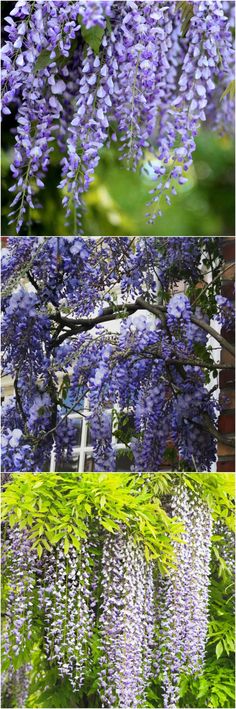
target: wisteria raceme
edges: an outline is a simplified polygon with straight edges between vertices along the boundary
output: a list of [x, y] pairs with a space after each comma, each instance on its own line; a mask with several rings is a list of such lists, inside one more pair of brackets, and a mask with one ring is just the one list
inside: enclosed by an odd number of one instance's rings
[[216, 546], [218, 549], [220, 555], [224, 560], [226, 564], [227, 569], [229, 573], [234, 575], [235, 569], [235, 536], [233, 531], [229, 529], [226, 523], [222, 520], [217, 520], [214, 522], [213, 533], [223, 538], [215, 542]]
[[124, 530], [114, 535], [108, 535], [103, 548], [102, 567], [102, 584], [101, 605], [102, 611], [100, 619], [101, 631], [101, 644], [100, 695], [104, 706], [132, 707], [145, 705], [145, 689], [151, 676], [152, 653], [154, 632], [153, 584], [152, 567], [145, 559], [142, 547], [135, 544], [132, 537]]
[[6, 556], [9, 563], [8, 555], [10, 552], [10, 566], [5, 570], [9, 575], [9, 586], [8, 603], [6, 613], [6, 621], [4, 626], [3, 641], [3, 648], [4, 656], [8, 657], [12, 660], [13, 656], [17, 657], [21, 651], [25, 649], [32, 636], [33, 626], [34, 601], [35, 583], [35, 573], [37, 561], [37, 552], [33, 549], [26, 529], [22, 530], [17, 526], [8, 530], [8, 537], [5, 543], [7, 551]]
[[45, 612], [45, 639], [46, 653], [50, 662], [56, 662], [61, 677], [69, 677], [73, 690], [78, 691], [83, 683], [85, 665], [88, 660], [88, 645], [94, 621], [93, 605], [91, 601], [91, 550], [89, 542], [84, 541], [79, 552], [72, 546], [65, 556], [63, 544], [59, 544], [54, 555], [45, 553], [44, 564], [44, 575], [43, 579], [44, 587], [41, 600], [42, 606]]
[[[2, 332], [3, 374], [12, 377], [15, 394], [4, 401], [2, 415], [3, 472], [48, 470], [53, 450], [57, 468], [65, 469], [72, 457], [78, 431], [74, 415], [80, 413], [86, 399], [86, 412], [94, 452], [95, 470], [114, 471], [116, 467], [114, 440], [114, 416], [119, 412], [129, 417], [131, 434], [127, 442], [133, 471], [155, 471], [159, 470], [170, 440], [176, 448], [176, 467], [183, 465], [188, 469], [209, 470], [216, 454], [216, 438], [214, 434], [220, 406], [206, 385], [206, 367], [214, 369], [205, 328], [213, 315], [224, 327], [231, 321], [232, 306], [220, 294], [220, 278], [211, 285], [211, 299], [201, 302], [197, 285], [201, 278], [201, 258], [209, 265], [219, 257], [215, 238], [205, 239], [202, 247], [198, 238], [138, 238], [134, 246], [129, 238], [115, 239], [61, 238], [31, 239], [31, 252], [27, 251], [29, 239], [11, 238], [2, 258], [3, 308]], [[180, 279], [186, 284], [185, 293], [175, 292], [175, 283]], [[193, 303], [190, 293], [192, 287], [195, 293]], [[109, 321], [114, 321], [114, 329], [109, 328]], [[206, 347], [207, 359], [202, 353]]]
[[11, 702], [13, 697], [18, 707], [24, 707], [26, 703], [28, 697], [30, 682], [30, 673], [32, 669], [32, 665], [26, 663], [18, 669], [14, 670], [12, 666], [10, 670], [2, 673], [1, 683], [2, 691], [2, 697], [10, 697], [9, 703]]
[[204, 665], [208, 620], [209, 588], [212, 524], [212, 516], [204, 501], [183, 485], [179, 484], [172, 499], [172, 515], [184, 523], [184, 529], [181, 542], [175, 542], [175, 567], [170, 571], [169, 576], [160, 579], [160, 597], [161, 607], [160, 632], [161, 660], [163, 668], [163, 678], [164, 706], [173, 709], [178, 705], [179, 694], [178, 683], [182, 672], [197, 675], [202, 673]]
[[[42, 536], [39, 557], [33, 546], [37, 546], [32, 530], [20, 529], [18, 523], [11, 528], [7, 525], [3, 545], [6, 585], [6, 599], [4, 606], [3, 639], [4, 658], [8, 661], [6, 673], [3, 677], [4, 691], [10, 691], [14, 678], [22, 706], [27, 698], [32, 658], [39, 630], [41, 634], [40, 644], [47, 667], [57, 671], [60, 679], [66, 679], [75, 693], [83, 692], [89, 673], [93, 668], [95, 646], [98, 663], [98, 691], [102, 707], [145, 707], [148, 700], [148, 689], [153, 679], [160, 675], [162, 683], [165, 707], [175, 709], [179, 702], [179, 680], [182, 673], [196, 677], [203, 672], [207, 637], [212, 521], [211, 512], [203, 499], [182, 482], [176, 482], [171, 499], [165, 500], [167, 514], [182, 522], [181, 541], [173, 541], [173, 564], [162, 576], [154, 559], [147, 561], [144, 551], [144, 543], [134, 537], [132, 530], [120, 522], [118, 530], [110, 533], [101, 526], [99, 516], [93, 516], [92, 523], [86, 519], [85, 538], [67, 547], [62, 539], [47, 549]], [[14, 670], [16, 658], [20, 660], [18, 676]], [[220, 522], [216, 528], [217, 533], [222, 532]]]
[[103, 147], [116, 140], [121, 158], [129, 168], [136, 169], [139, 164], [145, 166], [146, 155], [152, 159], [155, 184], [152, 190], [148, 218], [151, 222], [161, 211], [160, 199], [163, 194], [169, 204], [171, 193], [176, 194], [176, 183], [183, 184], [192, 159], [199, 126], [207, 120], [215, 129], [231, 131], [234, 105], [228, 88], [233, 77], [234, 65], [232, 22], [232, 4], [217, 0], [192, 0], [186, 28], [183, 3], [158, 1], [152, 3], [126, 0], [120, 4], [113, 0], [47, 2], [18, 0], [6, 20], [5, 30], [7, 41], [3, 48], [3, 116], [14, 112], [16, 119], [15, 151], [11, 168], [14, 181], [10, 189], [14, 196], [11, 206], [10, 223], [16, 222], [17, 234], [31, 221], [30, 210], [39, 205], [40, 190], [44, 188], [51, 155], [57, 144], [62, 154], [60, 187], [67, 220], [72, 220], [75, 235], [81, 233], [85, 194], [93, 177]]

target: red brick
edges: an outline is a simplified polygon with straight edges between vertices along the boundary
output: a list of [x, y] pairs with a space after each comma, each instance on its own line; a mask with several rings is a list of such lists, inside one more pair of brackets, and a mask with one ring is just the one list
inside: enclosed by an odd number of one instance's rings
[[234, 300], [235, 293], [234, 284], [232, 281], [224, 281], [222, 285], [222, 287], [221, 291], [222, 295], [230, 300]]
[[227, 459], [231, 458], [233, 454], [232, 451], [233, 451], [232, 446], [230, 446], [220, 442], [218, 446], [218, 452], [219, 458], [226, 458], [227, 456]]
[[226, 339], [232, 344], [234, 344], [235, 340], [235, 330], [233, 327], [231, 330], [227, 330], [224, 328], [222, 328], [221, 331], [222, 336]]
[[226, 237], [228, 238], [224, 240], [222, 245], [222, 249], [223, 257], [225, 261], [230, 261], [235, 259], [235, 238], [233, 237], [234, 238]]
[[228, 410], [230, 409], [234, 410], [235, 406], [235, 393], [233, 388], [228, 388], [224, 389], [221, 389], [219, 399], [220, 403], [223, 408]]
[[232, 387], [234, 385], [235, 371], [233, 367], [232, 369], [224, 370], [220, 371], [219, 378], [219, 382], [220, 388], [228, 387]]
[[230, 367], [234, 365], [234, 363], [235, 357], [229, 351], [224, 348], [223, 350], [222, 348], [221, 359], [221, 363], [224, 364], [230, 365]]
[[222, 413], [219, 418], [219, 422], [218, 427], [220, 432], [225, 434], [229, 433], [233, 433], [235, 430], [235, 418], [233, 413]]
[[222, 276], [223, 280], [233, 280], [234, 282], [235, 276], [235, 264], [233, 261], [231, 265], [227, 264], [226, 263], [225, 269]]
[[217, 466], [217, 472], [235, 472], [235, 463], [234, 459], [230, 459], [226, 461], [223, 461], [219, 460]]

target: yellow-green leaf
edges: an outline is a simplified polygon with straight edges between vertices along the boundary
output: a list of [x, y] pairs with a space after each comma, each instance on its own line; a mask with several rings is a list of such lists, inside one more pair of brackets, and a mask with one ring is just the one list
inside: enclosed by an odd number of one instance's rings
[[101, 523], [104, 528], [109, 531], [112, 532], [115, 530], [119, 529], [118, 525], [114, 522], [111, 520], [100, 520]]
[[217, 660], [222, 655], [223, 651], [223, 645], [221, 641], [219, 641], [216, 646], [216, 649], [215, 649]]
[[43, 548], [41, 544], [38, 544], [37, 548], [37, 552], [40, 559], [42, 555]]
[[76, 499], [77, 503], [79, 504], [84, 500], [85, 496], [84, 494], [79, 494]]
[[73, 536], [71, 536], [71, 539], [74, 546], [77, 550], [80, 550], [81, 549], [81, 545], [79, 539], [77, 537]]
[[64, 543], [64, 551], [65, 555], [67, 555], [69, 550], [70, 544], [68, 537], [66, 537]]

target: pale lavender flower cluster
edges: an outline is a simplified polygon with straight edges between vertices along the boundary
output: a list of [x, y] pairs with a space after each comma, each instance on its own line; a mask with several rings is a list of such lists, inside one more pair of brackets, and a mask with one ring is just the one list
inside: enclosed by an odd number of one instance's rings
[[32, 668], [32, 664], [26, 663], [18, 669], [14, 670], [12, 664], [7, 671], [2, 672], [1, 680], [2, 696], [2, 703], [4, 703], [4, 693], [8, 697], [14, 697], [15, 705], [22, 708], [25, 707], [29, 692], [30, 682], [30, 675]]
[[3, 115], [8, 115], [13, 110], [16, 114], [15, 152], [11, 167], [14, 182], [9, 190], [15, 194], [11, 206], [10, 223], [16, 221], [17, 234], [30, 219], [30, 210], [38, 206], [38, 194], [44, 186], [52, 152], [57, 142], [62, 154], [62, 174], [59, 186], [63, 191], [62, 201], [66, 211], [66, 218], [73, 221], [75, 235], [82, 232], [83, 197], [89, 187], [100, 158], [101, 148], [118, 140], [118, 151], [128, 168], [135, 169], [151, 152], [156, 186], [151, 191], [151, 208], [147, 216], [151, 222], [161, 211], [158, 204], [162, 193], [170, 203], [170, 193], [176, 193], [175, 183], [183, 184], [186, 180], [185, 174], [191, 164], [199, 125], [209, 116], [210, 123], [221, 128], [222, 116], [231, 123], [234, 104], [229, 93], [220, 101], [221, 96], [233, 75], [234, 57], [233, 53], [230, 11], [221, 0], [193, 0], [189, 21], [184, 38], [181, 3], [156, 0], [152, 3], [127, 0], [121, 3], [114, 1], [75, 0], [52, 2], [18, 0], [6, 21], [5, 31], [8, 38], [3, 48]]
[[108, 534], [103, 547], [102, 568], [102, 584], [101, 607], [102, 611], [100, 619], [101, 637], [100, 678], [99, 689], [102, 702], [102, 706], [117, 706], [125, 708], [145, 705], [145, 690], [150, 679], [154, 637], [154, 599], [152, 565], [147, 563], [142, 547], [134, 542], [133, 538], [125, 530], [121, 530], [118, 534]]
[[[195, 677], [203, 672], [207, 636], [212, 522], [211, 512], [205, 502], [181, 481], [177, 483], [170, 501], [166, 501], [166, 512], [184, 524], [180, 541], [173, 541], [174, 561], [167, 575], [161, 576], [155, 567], [155, 562], [146, 560], [143, 545], [124, 524], [119, 524], [119, 531], [112, 533], [103, 530], [95, 516], [86, 539], [82, 540], [80, 549], [74, 546], [65, 549], [64, 541], [57, 542], [50, 551], [44, 549], [39, 559], [27, 529], [20, 530], [18, 525], [8, 528], [4, 545], [7, 585], [6, 617], [3, 627], [3, 641], [4, 653], [12, 662], [3, 680], [9, 688], [14, 678], [23, 679], [20, 697], [27, 698], [30, 670], [30, 653], [38, 636], [38, 618], [42, 619], [43, 647], [49, 666], [57, 667], [61, 678], [68, 678], [74, 691], [79, 693], [93, 666], [92, 648], [95, 636], [98, 655], [98, 690], [102, 707], [118, 706], [122, 709], [146, 706], [148, 686], [155, 675], [161, 675], [165, 708], [177, 709], [179, 697], [179, 681], [182, 672]], [[19, 678], [14, 675], [12, 661], [26, 651], [27, 664], [23, 665]], [[220, 523], [215, 532], [226, 534]], [[35, 639], [34, 634], [34, 619], [37, 618]]]
[[221, 539], [218, 538], [214, 543], [220, 555], [226, 563], [228, 572], [234, 575], [235, 571], [235, 534], [227, 525], [223, 520], [218, 519], [214, 523], [213, 532], [217, 537], [221, 537]]
[[5, 655], [11, 659], [18, 656], [22, 650], [26, 649], [32, 637], [33, 629], [34, 598], [35, 586], [35, 575], [37, 560], [37, 554], [31, 543], [26, 529], [21, 530], [19, 526], [8, 529], [8, 536], [6, 544], [6, 562], [7, 566], [6, 570], [9, 580], [9, 587], [6, 619], [3, 630], [3, 650]]
[[[212, 96], [214, 102], [214, 93], [221, 83], [223, 75], [232, 78], [232, 34], [226, 18], [221, 0], [217, 0], [213, 3], [209, 0], [194, 0], [192, 7], [193, 12], [186, 35], [186, 42], [185, 49], [174, 63], [175, 69], [179, 59], [180, 76], [177, 76], [177, 84], [166, 107], [165, 118], [159, 156], [161, 161], [155, 170], [159, 182], [153, 191], [152, 201], [155, 214], [155, 202], [159, 201], [163, 191], [163, 182], [166, 189], [172, 188], [172, 193], [177, 193], [174, 184], [176, 180], [180, 184], [187, 182], [186, 173], [192, 162], [192, 156], [196, 146], [195, 141], [201, 123], [206, 121], [208, 105], [214, 115]], [[153, 222], [153, 215], [150, 211], [149, 221]], [[220, 97], [218, 92], [217, 101], [220, 105]], [[169, 204], [170, 198], [167, 193], [166, 199]], [[232, 119], [231, 111], [228, 119]], [[228, 96], [226, 102], [231, 102]]]
[[180, 483], [177, 487], [171, 503], [172, 515], [185, 524], [181, 542], [174, 542], [175, 556], [175, 566], [170, 571], [169, 575], [161, 580], [159, 589], [161, 606], [160, 623], [160, 650], [163, 676], [164, 706], [170, 709], [174, 709], [178, 703], [179, 695], [178, 683], [182, 672], [195, 676], [201, 674], [204, 666], [208, 621], [209, 588], [212, 524], [212, 517], [208, 507], [199, 496]]
[[74, 690], [78, 691], [83, 683], [85, 666], [88, 660], [88, 647], [94, 623], [93, 600], [91, 590], [91, 546], [86, 539], [81, 545], [81, 549], [79, 553], [72, 545], [65, 555], [62, 541], [57, 546], [54, 554], [45, 552], [43, 561], [44, 565], [44, 586], [41, 598], [41, 604], [45, 614], [45, 645], [47, 657], [50, 662], [57, 664], [61, 677], [68, 677]]

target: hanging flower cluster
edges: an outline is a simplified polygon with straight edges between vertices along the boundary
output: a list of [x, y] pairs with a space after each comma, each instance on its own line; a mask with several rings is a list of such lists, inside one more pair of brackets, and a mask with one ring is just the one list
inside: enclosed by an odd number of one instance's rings
[[39, 559], [27, 530], [20, 530], [18, 525], [8, 529], [3, 547], [8, 563], [6, 569], [7, 596], [3, 632], [4, 655], [11, 663], [3, 679], [8, 690], [14, 678], [14, 658], [20, 658], [20, 668], [24, 681], [22, 691], [27, 694], [30, 671], [30, 653], [36, 638], [32, 631], [36, 619], [36, 633], [41, 627], [42, 649], [50, 668], [57, 668], [60, 678], [68, 678], [75, 693], [83, 689], [84, 681], [91, 668], [95, 640], [98, 662], [98, 690], [103, 707], [117, 706], [122, 709], [146, 705], [148, 687], [153, 678], [160, 674], [163, 686], [164, 706], [173, 709], [178, 705], [180, 676], [182, 672], [195, 676], [203, 671], [208, 621], [208, 606], [212, 521], [210, 512], [204, 501], [181, 482], [177, 484], [172, 498], [166, 509], [183, 524], [182, 540], [174, 543], [174, 564], [167, 575], [161, 576], [155, 567], [155, 561], [147, 561], [142, 543], [135, 540], [131, 531], [121, 522], [117, 532], [104, 532], [95, 518], [80, 546], [65, 547], [61, 540], [48, 551], [44, 548]]
[[9, 574], [9, 583], [8, 600], [3, 638], [3, 649], [5, 654], [10, 657], [19, 655], [21, 651], [26, 649], [32, 637], [33, 627], [34, 602], [35, 594], [35, 586], [36, 582], [35, 577], [37, 565], [37, 553], [32, 547], [27, 530], [21, 530], [18, 526], [9, 529], [8, 533], [8, 537], [5, 543], [5, 554], [4, 563], [6, 566], [6, 573]]
[[[16, 393], [3, 404], [3, 471], [46, 471], [49, 467], [52, 448], [55, 452], [57, 469], [71, 458], [76, 436], [74, 420], [66, 415], [71, 411], [80, 412], [85, 395], [89, 400], [89, 423], [96, 470], [116, 470], [116, 464], [113, 438], [112, 409], [127, 413], [133, 421], [128, 445], [134, 471], [158, 471], [170, 440], [176, 449], [176, 465], [186, 465], [188, 470], [209, 470], [215, 458], [216, 448], [215, 427], [217, 423], [218, 405], [206, 383], [206, 370], [215, 368], [209, 351], [207, 357], [198, 356], [199, 345], [207, 345], [207, 325], [212, 312], [225, 324], [225, 308], [217, 310], [220, 279], [215, 281], [215, 291], [204, 309], [194, 305], [186, 294], [173, 292], [176, 281], [184, 279], [187, 284], [192, 263], [192, 287], [201, 279], [201, 254], [205, 259], [217, 240], [205, 240], [203, 252], [198, 238], [163, 239], [153, 238], [137, 239], [133, 249], [128, 238], [103, 240], [76, 238], [32, 239], [28, 263], [24, 261], [28, 239], [11, 238], [2, 258], [3, 308], [2, 335], [3, 373], [12, 376]], [[109, 329], [109, 322], [118, 320], [119, 328]], [[160, 291], [160, 284], [166, 286], [167, 291]], [[70, 406], [64, 404], [69, 394]], [[180, 258], [185, 248], [185, 259]], [[227, 308], [227, 319], [232, 309]]]
[[51, 663], [56, 662], [60, 676], [69, 678], [74, 690], [79, 690], [83, 683], [85, 664], [87, 660], [87, 648], [91, 634], [94, 621], [93, 606], [91, 596], [91, 548], [89, 542], [85, 541], [82, 545], [80, 553], [72, 546], [65, 555], [62, 542], [57, 546], [55, 554], [47, 553], [43, 561], [43, 590], [41, 600], [42, 607], [45, 613], [45, 645], [47, 658]]
[[102, 567], [102, 590], [101, 603], [102, 611], [100, 619], [101, 632], [100, 687], [100, 695], [104, 706], [117, 706], [125, 708], [145, 705], [145, 691], [151, 676], [151, 670], [154, 636], [154, 613], [152, 565], [145, 560], [143, 549], [135, 544], [131, 536], [124, 530], [114, 535], [108, 535], [103, 548]]
[[28, 697], [30, 684], [30, 673], [32, 669], [32, 665], [27, 663], [15, 671], [12, 667], [10, 671], [4, 672], [2, 673], [1, 682], [2, 695], [8, 699], [8, 706], [11, 706], [13, 696], [16, 707], [25, 707], [26, 702]]
[[92, 180], [103, 146], [117, 140], [120, 157], [128, 167], [135, 170], [147, 152], [152, 155], [155, 185], [151, 192], [150, 208], [147, 217], [152, 223], [157, 213], [161, 216], [160, 197], [164, 193], [169, 204], [171, 192], [176, 193], [175, 183], [184, 184], [186, 172], [191, 164], [199, 127], [205, 120], [218, 129], [230, 130], [233, 123], [233, 102], [228, 87], [233, 76], [234, 66], [231, 11], [223, 0], [192, 0], [186, 20], [185, 2], [132, 2], [68, 0], [41, 3], [18, 0], [6, 21], [7, 41], [3, 48], [3, 115], [16, 111], [15, 153], [11, 167], [14, 181], [10, 189], [14, 194], [9, 223], [15, 222], [18, 234], [28, 221], [30, 209], [39, 206], [38, 193], [44, 186], [52, 152], [57, 144], [62, 154], [60, 187], [67, 220], [72, 217], [75, 235], [82, 233], [83, 198]]
[[222, 557], [226, 564], [227, 569], [230, 574], [234, 575], [235, 571], [235, 535], [233, 531], [229, 529], [226, 523], [222, 520], [216, 520], [214, 523], [214, 527], [213, 531], [217, 536], [217, 537], [221, 536], [221, 539], [218, 539], [215, 543], [215, 547], [217, 548], [220, 555]]
[[[61, 677], [68, 677], [74, 690], [78, 691], [83, 683], [85, 665], [88, 661], [88, 647], [94, 623], [94, 612], [95, 576], [91, 577], [94, 560], [94, 552], [91, 540], [83, 540], [80, 551], [71, 546], [65, 554], [63, 543], [59, 543], [53, 551], [48, 552], [44, 549], [42, 557], [39, 559], [26, 530], [21, 531], [18, 526], [9, 530], [6, 543], [6, 560], [10, 551], [9, 568], [5, 569], [9, 580], [9, 588], [3, 638], [4, 654], [11, 659], [16, 657], [30, 647], [33, 617], [36, 609], [40, 608], [44, 622], [43, 632], [46, 657], [52, 665], [56, 663]], [[7, 674], [9, 680], [9, 670]]]
[[164, 706], [170, 709], [174, 709], [178, 703], [179, 694], [178, 683], [182, 672], [195, 676], [201, 674], [204, 665], [206, 640], [207, 636], [209, 591], [212, 524], [212, 518], [208, 507], [196, 494], [188, 489], [181, 483], [177, 487], [171, 502], [172, 515], [181, 520], [185, 527], [181, 542], [174, 542], [176, 558], [175, 567], [170, 570], [169, 576], [161, 579], [160, 584], [160, 607], [159, 611], [160, 625], [160, 651], [163, 675]]

